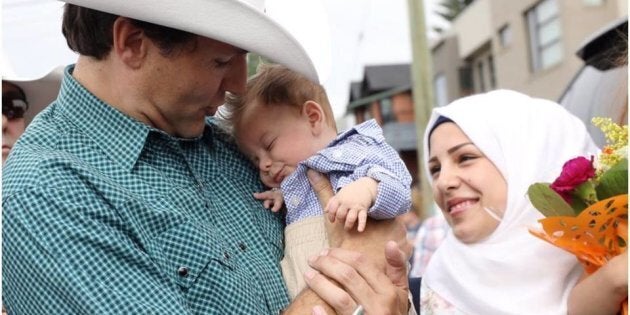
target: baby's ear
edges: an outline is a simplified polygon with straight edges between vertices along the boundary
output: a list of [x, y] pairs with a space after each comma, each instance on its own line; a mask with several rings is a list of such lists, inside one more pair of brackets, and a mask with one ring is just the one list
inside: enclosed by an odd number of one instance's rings
[[324, 123], [325, 125], [326, 119], [325, 114], [320, 104], [314, 101], [310, 100], [304, 103], [302, 109], [302, 115], [307, 119], [310, 126], [315, 133], [319, 134], [322, 130]]

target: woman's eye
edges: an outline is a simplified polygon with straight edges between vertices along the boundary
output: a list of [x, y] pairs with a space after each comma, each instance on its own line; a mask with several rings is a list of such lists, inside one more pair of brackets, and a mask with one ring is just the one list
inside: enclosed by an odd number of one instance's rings
[[476, 156], [468, 155], [462, 155], [460, 158], [460, 162], [463, 162], [471, 160], [476, 159]]
[[431, 176], [435, 176], [440, 170], [440, 167], [438, 166], [433, 166], [429, 168], [429, 173]]

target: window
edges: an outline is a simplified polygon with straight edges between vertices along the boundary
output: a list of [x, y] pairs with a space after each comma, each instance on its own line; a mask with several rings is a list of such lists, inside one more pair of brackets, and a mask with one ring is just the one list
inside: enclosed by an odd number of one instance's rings
[[380, 101], [380, 106], [383, 123], [384, 124], [389, 122], [393, 122], [396, 120], [395, 119], [392, 106], [392, 102], [391, 98], [385, 98]]
[[590, 7], [600, 6], [604, 4], [604, 0], [582, 0], [583, 4], [586, 6], [592, 6]]
[[491, 89], [495, 89], [496, 87], [496, 76], [494, 63], [493, 56], [491, 55], [489, 56], [488, 57], [488, 66], [490, 82], [490, 87]]
[[470, 65], [466, 65], [458, 69], [459, 77], [460, 93], [460, 97], [469, 95], [474, 93], [474, 83], [472, 67]]
[[512, 33], [511, 29], [509, 25], [504, 25], [499, 31], [499, 39], [501, 47], [505, 48], [509, 46], [511, 44], [512, 40]]
[[562, 60], [563, 50], [561, 43], [561, 38], [562, 34], [558, 6], [556, 0], [544, 0], [526, 13], [528, 27], [530, 40], [530, 49], [532, 70], [535, 72], [548, 68], [558, 63]]
[[435, 99], [435, 106], [438, 107], [444, 106], [448, 104], [447, 79], [443, 73], [438, 73], [434, 79]]
[[486, 90], [485, 84], [484, 67], [483, 61], [482, 60], [477, 63], [477, 72], [479, 79], [479, 88], [478, 92], [485, 92]]

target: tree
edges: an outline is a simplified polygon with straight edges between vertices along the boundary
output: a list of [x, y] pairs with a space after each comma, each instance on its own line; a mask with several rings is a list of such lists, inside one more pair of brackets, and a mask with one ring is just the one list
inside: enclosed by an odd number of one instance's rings
[[471, 4], [475, 0], [442, 0], [438, 5], [437, 9], [434, 12], [448, 21], [451, 22], [460, 14], [464, 11], [467, 6]]
[[248, 73], [248, 77], [256, 73], [258, 67], [260, 63], [268, 64], [272, 63], [272, 62], [265, 58], [257, 54], [249, 52], [247, 57]]

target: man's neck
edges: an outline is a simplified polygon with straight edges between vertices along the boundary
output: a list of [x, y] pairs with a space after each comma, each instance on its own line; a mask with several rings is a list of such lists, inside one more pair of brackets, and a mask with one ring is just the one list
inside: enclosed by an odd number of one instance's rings
[[72, 74], [75, 80], [90, 92], [102, 101], [111, 106], [117, 109], [125, 114], [149, 125], [153, 125], [146, 115], [142, 111], [142, 104], [146, 99], [142, 97], [142, 93], [141, 88], [134, 84], [132, 76], [128, 74], [123, 66], [108, 58], [104, 60], [96, 60], [93, 58], [85, 56], [80, 56], [76, 64]]

